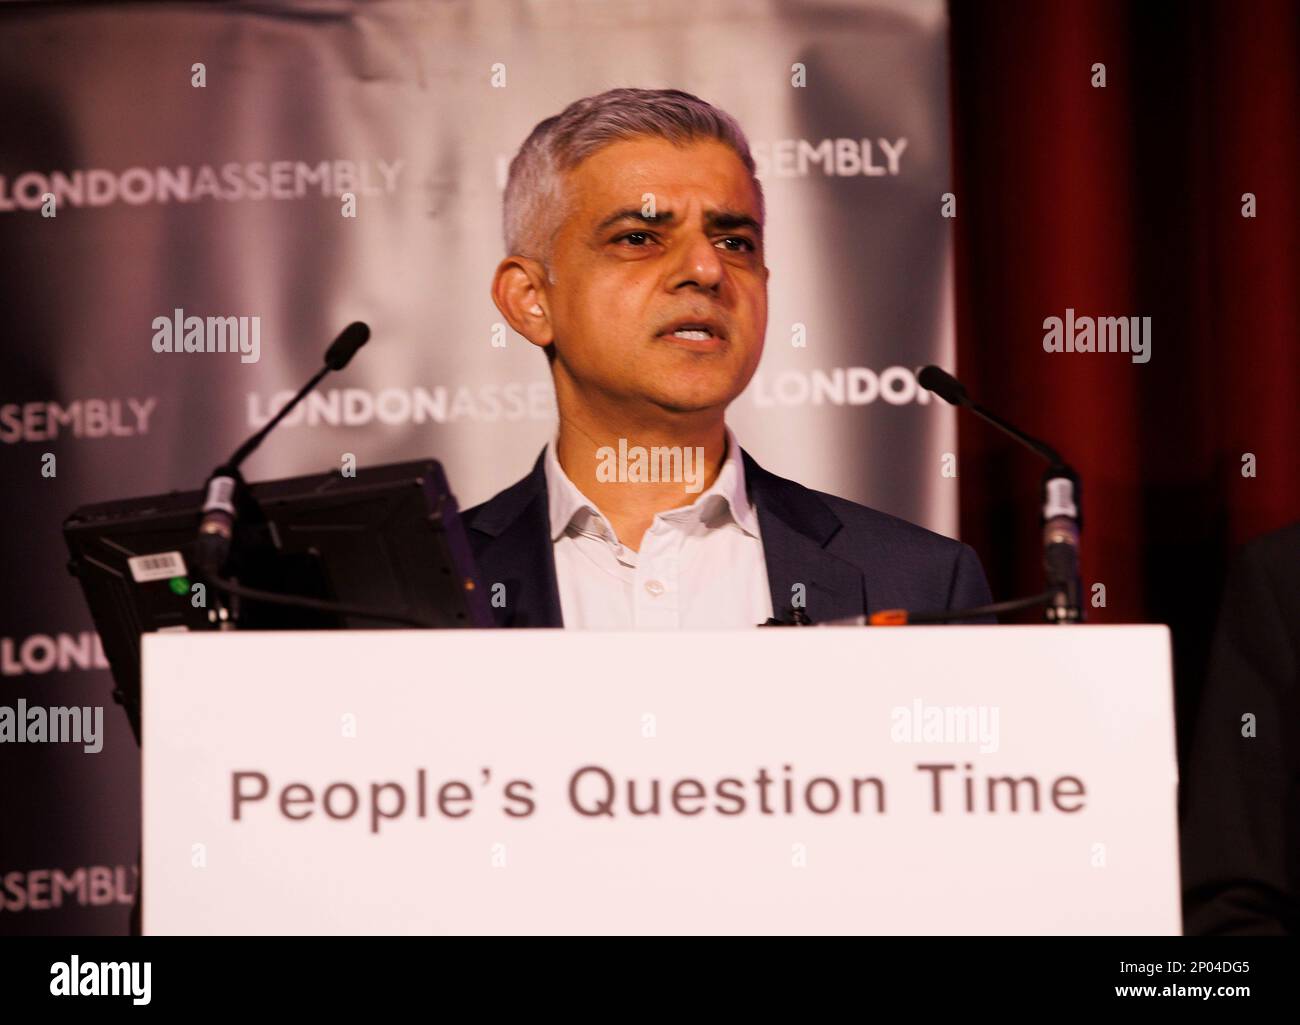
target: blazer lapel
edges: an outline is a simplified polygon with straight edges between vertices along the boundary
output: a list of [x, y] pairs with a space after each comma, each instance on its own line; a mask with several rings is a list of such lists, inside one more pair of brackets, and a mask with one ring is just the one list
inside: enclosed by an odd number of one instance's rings
[[[481, 580], [488, 589], [490, 602], [497, 591], [493, 585], [504, 584], [504, 605], [492, 607], [499, 626], [507, 627], [559, 627], [563, 625], [550, 531], [543, 453], [528, 476], [487, 502], [476, 512], [471, 528]], [[491, 540], [474, 537], [473, 533], [485, 535]]]
[[[748, 494], [757, 510], [775, 618], [788, 622], [793, 607], [801, 607], [813, 624], [865, 615], [868, 606], [864, 577], [856, 566], [828, 552], [825, 547], [842, 527], [841, 521], [813, 491], [763, 470], [747, 453], [743, 453]], [[801, 595], [804, 605], [797, 605]]]

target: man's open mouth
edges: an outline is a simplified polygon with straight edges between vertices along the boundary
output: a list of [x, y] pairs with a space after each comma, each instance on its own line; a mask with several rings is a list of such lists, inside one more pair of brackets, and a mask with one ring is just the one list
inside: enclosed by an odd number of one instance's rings
[[660, 332], [660, 336], [668, 336], [686, 341], [706, 342], [712, 340], [725, 340], [726, 336], [725, 330], [720, 323], [711, 320], [695, 321], [684, 320], [670, 325]]

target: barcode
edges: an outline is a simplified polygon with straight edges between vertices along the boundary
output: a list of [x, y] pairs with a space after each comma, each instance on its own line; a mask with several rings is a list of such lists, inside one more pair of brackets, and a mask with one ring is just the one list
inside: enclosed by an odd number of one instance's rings
[[132, 557], [127, 561], [133, 578], [137, 583], [186, 575], [185, 563], [180, 553], [176, 551]]

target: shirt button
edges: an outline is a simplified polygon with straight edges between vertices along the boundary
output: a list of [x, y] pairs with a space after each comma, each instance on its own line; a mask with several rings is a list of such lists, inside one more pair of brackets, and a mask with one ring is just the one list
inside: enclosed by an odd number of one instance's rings
[[653, 597], [657, 597], [664, 593], [665, 587], [659, 580], [648, 580], [645, 584], [645, 590]]

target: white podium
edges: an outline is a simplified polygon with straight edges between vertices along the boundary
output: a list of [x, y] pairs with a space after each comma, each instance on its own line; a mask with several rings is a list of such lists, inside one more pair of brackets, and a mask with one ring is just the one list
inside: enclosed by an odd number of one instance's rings
[[743, 632], [393, 631], [147, 635], [143, 671], [143, 920], [145, 933], [615, 933], [1166, 934], [1180, 932], [1174, 731], [1168, 633], [1164, 627], [1025, 627], [773, 628]]

